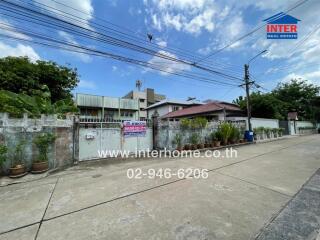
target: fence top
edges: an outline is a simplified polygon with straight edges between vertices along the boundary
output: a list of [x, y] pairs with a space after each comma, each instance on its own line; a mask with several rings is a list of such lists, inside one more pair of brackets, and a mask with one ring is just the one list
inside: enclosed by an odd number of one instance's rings
[[0, 127], [16, 127], [31, 128], [31, 127], [35, 128], [44, 126], [59, 127], [71, 127], [73, 124], [74, 120], [74, 116], [72, 115], [68, 115], [67, 114], [66, 119], [59, 119], [57, 115], [41, 115], [41, 118], [29, 118], [27, 114], [23, 114], [23, 118], [10, 118], [8, 114], [9, 113], [0, 113]]

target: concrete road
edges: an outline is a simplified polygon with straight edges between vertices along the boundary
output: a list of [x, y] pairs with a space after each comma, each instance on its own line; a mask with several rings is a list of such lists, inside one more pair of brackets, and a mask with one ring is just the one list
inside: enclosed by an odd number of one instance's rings
[[[267, 229], [280, 229], [273, 224], [278, 221], [283, 222], [280, 217], [285, 214], [291, 202], [300, 202], [292, 199], [299, 195], [302, 187], [314, 174], [320, 166], [320, 135], [314, 135], [280, 140], [272, 142], [238, 147], [238, 158], [191, 158], [147, 160], [114, 164], [80, 165], [42, 179], [29, 182], [0, 187], [0, 239], [46, 240], [83, 239], [155, 239], [230, 239], [241, 240], [254, 239], [258, 236], [262, 239], [266, 239], [266, 226], [272, 226]], [[170, 168], [173, 173], [181, 169], [209, 169], [208, 179], [179, 179], [177, 175], [167, 179], [158, 177], [151, 179], [144, 177], [140, 179], [127, 179], [127, 168], [140, 168], [146, 173], [149, 169]], [[309, 220], [312, 214], [319, 214], [312, 219], [312, 227], [306, 230], [307, 236], [317, 236], [320, 222], [320, 199], [312, 202], [312, 213], [308, 214]], [[313, 180], [310, 184], [313, 184], [310, 191], [320, 191]], [[291, 239], [299, 239], [295, 233], [290, 233]], [[282, 239], [276, 233], [272, 239]], [[304, 204], [305, 209], [309, 204]]]

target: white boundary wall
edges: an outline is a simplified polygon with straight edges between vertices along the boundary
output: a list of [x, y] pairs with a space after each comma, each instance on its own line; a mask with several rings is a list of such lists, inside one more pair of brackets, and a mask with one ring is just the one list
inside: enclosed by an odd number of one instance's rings
[[314, 124], [312, 122], [306, 121], [296, 121], [297, 127], [297, 128], [306, 127], [314, 127]]
[[[251, 118], [252, 129], [253, 128], [261, 127], [270, 128], [279, 128], [279, 120], [277, 119], [258, 118], [257, 118]], [[246, 117], [228, 117], [227, 120], [244, 120], [246, 121], [246, 125], [248, 126], [247, 119]]]

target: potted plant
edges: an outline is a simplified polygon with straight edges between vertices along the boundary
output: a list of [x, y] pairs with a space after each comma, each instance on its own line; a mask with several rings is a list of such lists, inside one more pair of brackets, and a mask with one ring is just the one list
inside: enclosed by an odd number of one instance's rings
[[198, 140], [199, 138], [197, 133], [193, 133], [190, 138], [191, 146], [191, 150], [195, 150], [197, 148]]
[[32, 173], [41, 173], [47, 171], [49, 167], [48, 162], [48, 151], [50, 144], [51, 144], [55, 141], [56, 137], [51, 133], [43, 133], [39, 135], [33, 141], [37, 148], [39, 153], [37, 158], [33, 161], [32, 166]]
[[0, 175], [1, 177], [2, 168], [2, 164], [6, 161], [6, 157], [5, 156], [8, 150], [6, 146], [2, 144], [0, 144]]
[[205, 137], [205, 142], [204, 147], [206, 148], [210, 148], [211, 147], [211, 143], [209, 142], [211, 142], [210, 138], [211, 140], [211, 136], [209, 135]]
[[241, 135], [239, 128], [238, 128], [234, 126], [233, 133], [233, 138], [235, 143], [239, 143]]
[[222, 135], [220, 130], [217, 130], [216, 132], [212, 134], [213, 136], [212, 135], [213, 139], [213, 143], [214, 147], [220, 147], [222, 139]]
[[264, 130], [267, 136], [267, 138], [271, 138], [271, 128], [264, 128]]
[[174, 138], [173, 143], [174, 144], [176, 145], [176, 150], [180, 151], [182, 150], [182, 146], [181, 143], [182, 139], [181, 134], [176, 134]]
[[285, 129], [283, 128], [278, 128], [278, 136], [281, 137], [283, 136], [283, 133]]
[[219, 127], [222, 137], [223, 143], [225, 145], [227, 145], [232, 131], [232, 125], [229, 123], [222, 123]]
[[190, 150], [190, 144], [185, 144], [183, 149], [186, 150]]
[[26, 140], [20, 140], [20, 142], [16, 145], [15, 150], [14, 157], [13, 159], [11, 168], [9, 169], [10, 173], [10, 175], [9, 176], [13, 178], [21, 177], [27, 174], [23, 159], [23, 154], [26, 142], [24, 141]]
[[198, 143], [197, 145], [197, 149], [203, 149], [204, 148], [204, 144], [202, 143]]
[[264, 139], [265, 128], [263, 127], [258, 127], [257, 129], [256, 127], [257, 139], [257, 140], [261, 140]]
[[278, 137], [278, 128], [272, 128], [273, 137], [276, 138]]
[[231, 126], [231, 130], [229, 140], [230, 138], [230, 143], [232, 144], [239, 143], [240, 135], [240, 131], [236, 126], [232, 125]]

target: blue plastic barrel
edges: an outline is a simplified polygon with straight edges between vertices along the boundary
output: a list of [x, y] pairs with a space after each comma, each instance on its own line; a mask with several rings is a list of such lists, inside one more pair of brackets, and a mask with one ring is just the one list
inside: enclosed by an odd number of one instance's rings
[[253, 142], [253, 138], [254, 140], [253, 135], [253, 131], [246, 130], [245, 133], [245, 139], [249, 142]]

